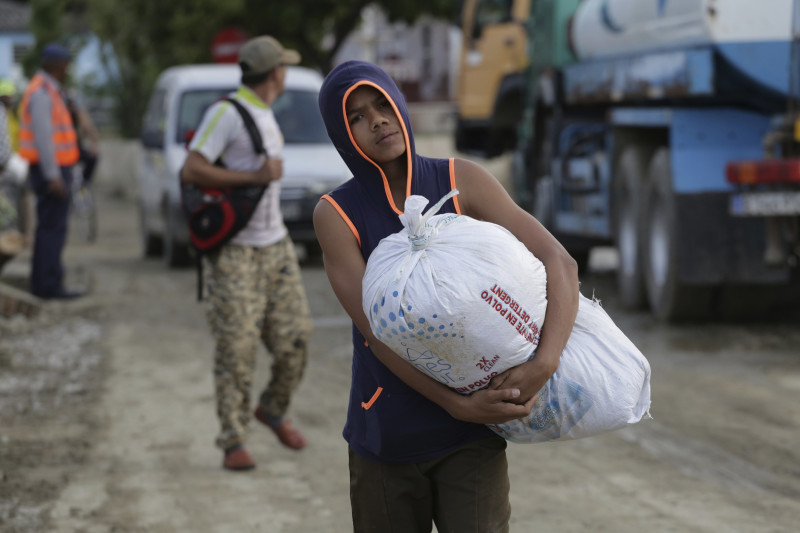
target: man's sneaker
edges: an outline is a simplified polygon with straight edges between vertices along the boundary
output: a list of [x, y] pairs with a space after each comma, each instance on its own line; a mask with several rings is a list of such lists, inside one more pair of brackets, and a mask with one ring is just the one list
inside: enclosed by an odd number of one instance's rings
[[226, 450], [223, 462], [223, 468], [234, 471], [240, 471], [251, 470], [255, 468], [255, 464], [248, 452], [240, 444]]
[[256, 419], [274, 432], [282, 444], [287, 447], [296, 450], [300, 450], [304, 448], [307, 443], [305, 438], [299, 430], [292, 425], [291, 421], [287, 418], [283, 418], [276, 424], [271, 422], [265, 414], [261, 410], [258, 406], [253, 413]]

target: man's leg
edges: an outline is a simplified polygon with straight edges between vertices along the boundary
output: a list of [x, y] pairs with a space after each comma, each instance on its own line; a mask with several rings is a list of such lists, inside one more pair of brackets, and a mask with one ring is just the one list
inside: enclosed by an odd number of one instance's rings
[[375, 463], [362, 458], [350, 448], [349, 453], [350, 485], [350, 493], [354, 533], [430, 533], [432, 529], [434, 495], [429, 478], [422, 472], [417, 464], [397, 465], [387, 465]]
[[216, 344], [214, 360], [214, 376], [217, 404], [217, 412], [221, 426], [221, 431], [216, 440], [217, 446], [224, 450], [243, 444], [250, 418], [251, 390], [259, 332], [257, 325], [260, 321], [264, 306], [264, 296], [254, 289], [258, 278], [253, 248], [227, 244], [217, 253], [206, 259], [204, 267], [207, 273], [207, 300], [209, 304], [207, 315]]
[[434, 464], [428, 472], [434, 484], [434, 519], [439, 533], [507, 533], [509, 529], [510, 511], [509, 494], [510, 486], [506, 453], [506, 441], [499, 437], [492, 437], [465, 445]]
[[71, 180], [71, 167], [62, 167], [62, 176], [65, 182], [67, 193], [66, 197], [58, 197], [49, 193], [47, 181], [38, 165], [31, 165], [30, 170], [30, 177], [36, 196], [37, 219], [34, 242], [30, 285], [31, 291], [34, 295], [45, 298], [56, 296], [64, 290], [63, 283], [64, 274], [61, 256], [67, 239], [67, 224], [70, 200], [69, 195]]
[[270, 382], [261, 395], [259, 405], [261, 412], [268, 417], [277, 418], [283, 417], [287, 411], [292, 394], [301, 381], [306, 364], [308, 343], [312, 332], [312, 324], [309, 308], [293, 243], [288, 237], [278, 243], [263, 250], [267, 300], [267, 308], [262, 330], [262, 340], [273, 357]]

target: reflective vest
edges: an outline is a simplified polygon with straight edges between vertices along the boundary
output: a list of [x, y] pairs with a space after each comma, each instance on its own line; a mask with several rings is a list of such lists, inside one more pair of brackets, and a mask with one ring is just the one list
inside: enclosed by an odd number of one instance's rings
[[20, 128], [19, 121], [16, 114], [15, 110], [11, 109], [7, 109], [8, 127], [8, 134], [11, 140], [12, 151], [17, 152], [19, 151], [19, 132]]
[[49, 94], [52, 104], [51, 114], [52, 126], [52, 142], [54, 147], [56, 163], [60, 166], [72, 166], [79, 160], [79, 152], [76, 133], [71, 116], [63, 99], [52, 83], [39, 72], [33, 78], [24, 92], [20, 107], [19, 155], [33, 164], [37, 163], [40, 158], [35, 143], [29, 106], [31, 94], [43, 87]]

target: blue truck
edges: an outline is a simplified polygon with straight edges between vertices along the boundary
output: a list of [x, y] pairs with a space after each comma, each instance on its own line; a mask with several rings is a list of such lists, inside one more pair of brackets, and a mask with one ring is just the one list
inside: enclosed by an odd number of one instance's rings
[[480, 0], [468, 3], [480, 13], [481, 4], [492, 4], [492, 16], [520, 1], [530, 6], [527, 27], [529, 63], [511, 160], [511, 173], [516, 199], [557, 236], [583, 267], [593, 247], [614, 246], [618, 253], [617, 284], [620, 301], [630, 309], [649, 309], [659, 320], [672, 321], [755, 316], [792, 295], [798, 301], [798, 258], [800, 251], [800, 158], [799, 96], [798, 0], [481, 0]]

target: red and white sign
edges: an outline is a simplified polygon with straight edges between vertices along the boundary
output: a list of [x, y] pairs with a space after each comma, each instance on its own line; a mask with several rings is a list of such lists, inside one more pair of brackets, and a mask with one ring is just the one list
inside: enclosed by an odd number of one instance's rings
[[212, 42], [211, 53], [214, 62], [219, 63], [238, 63], [238, 51], [244, 43], [249, 39], [249, 35], [243, 30], [235, 27], [228, 27], [221, 30], [216, 34]]

